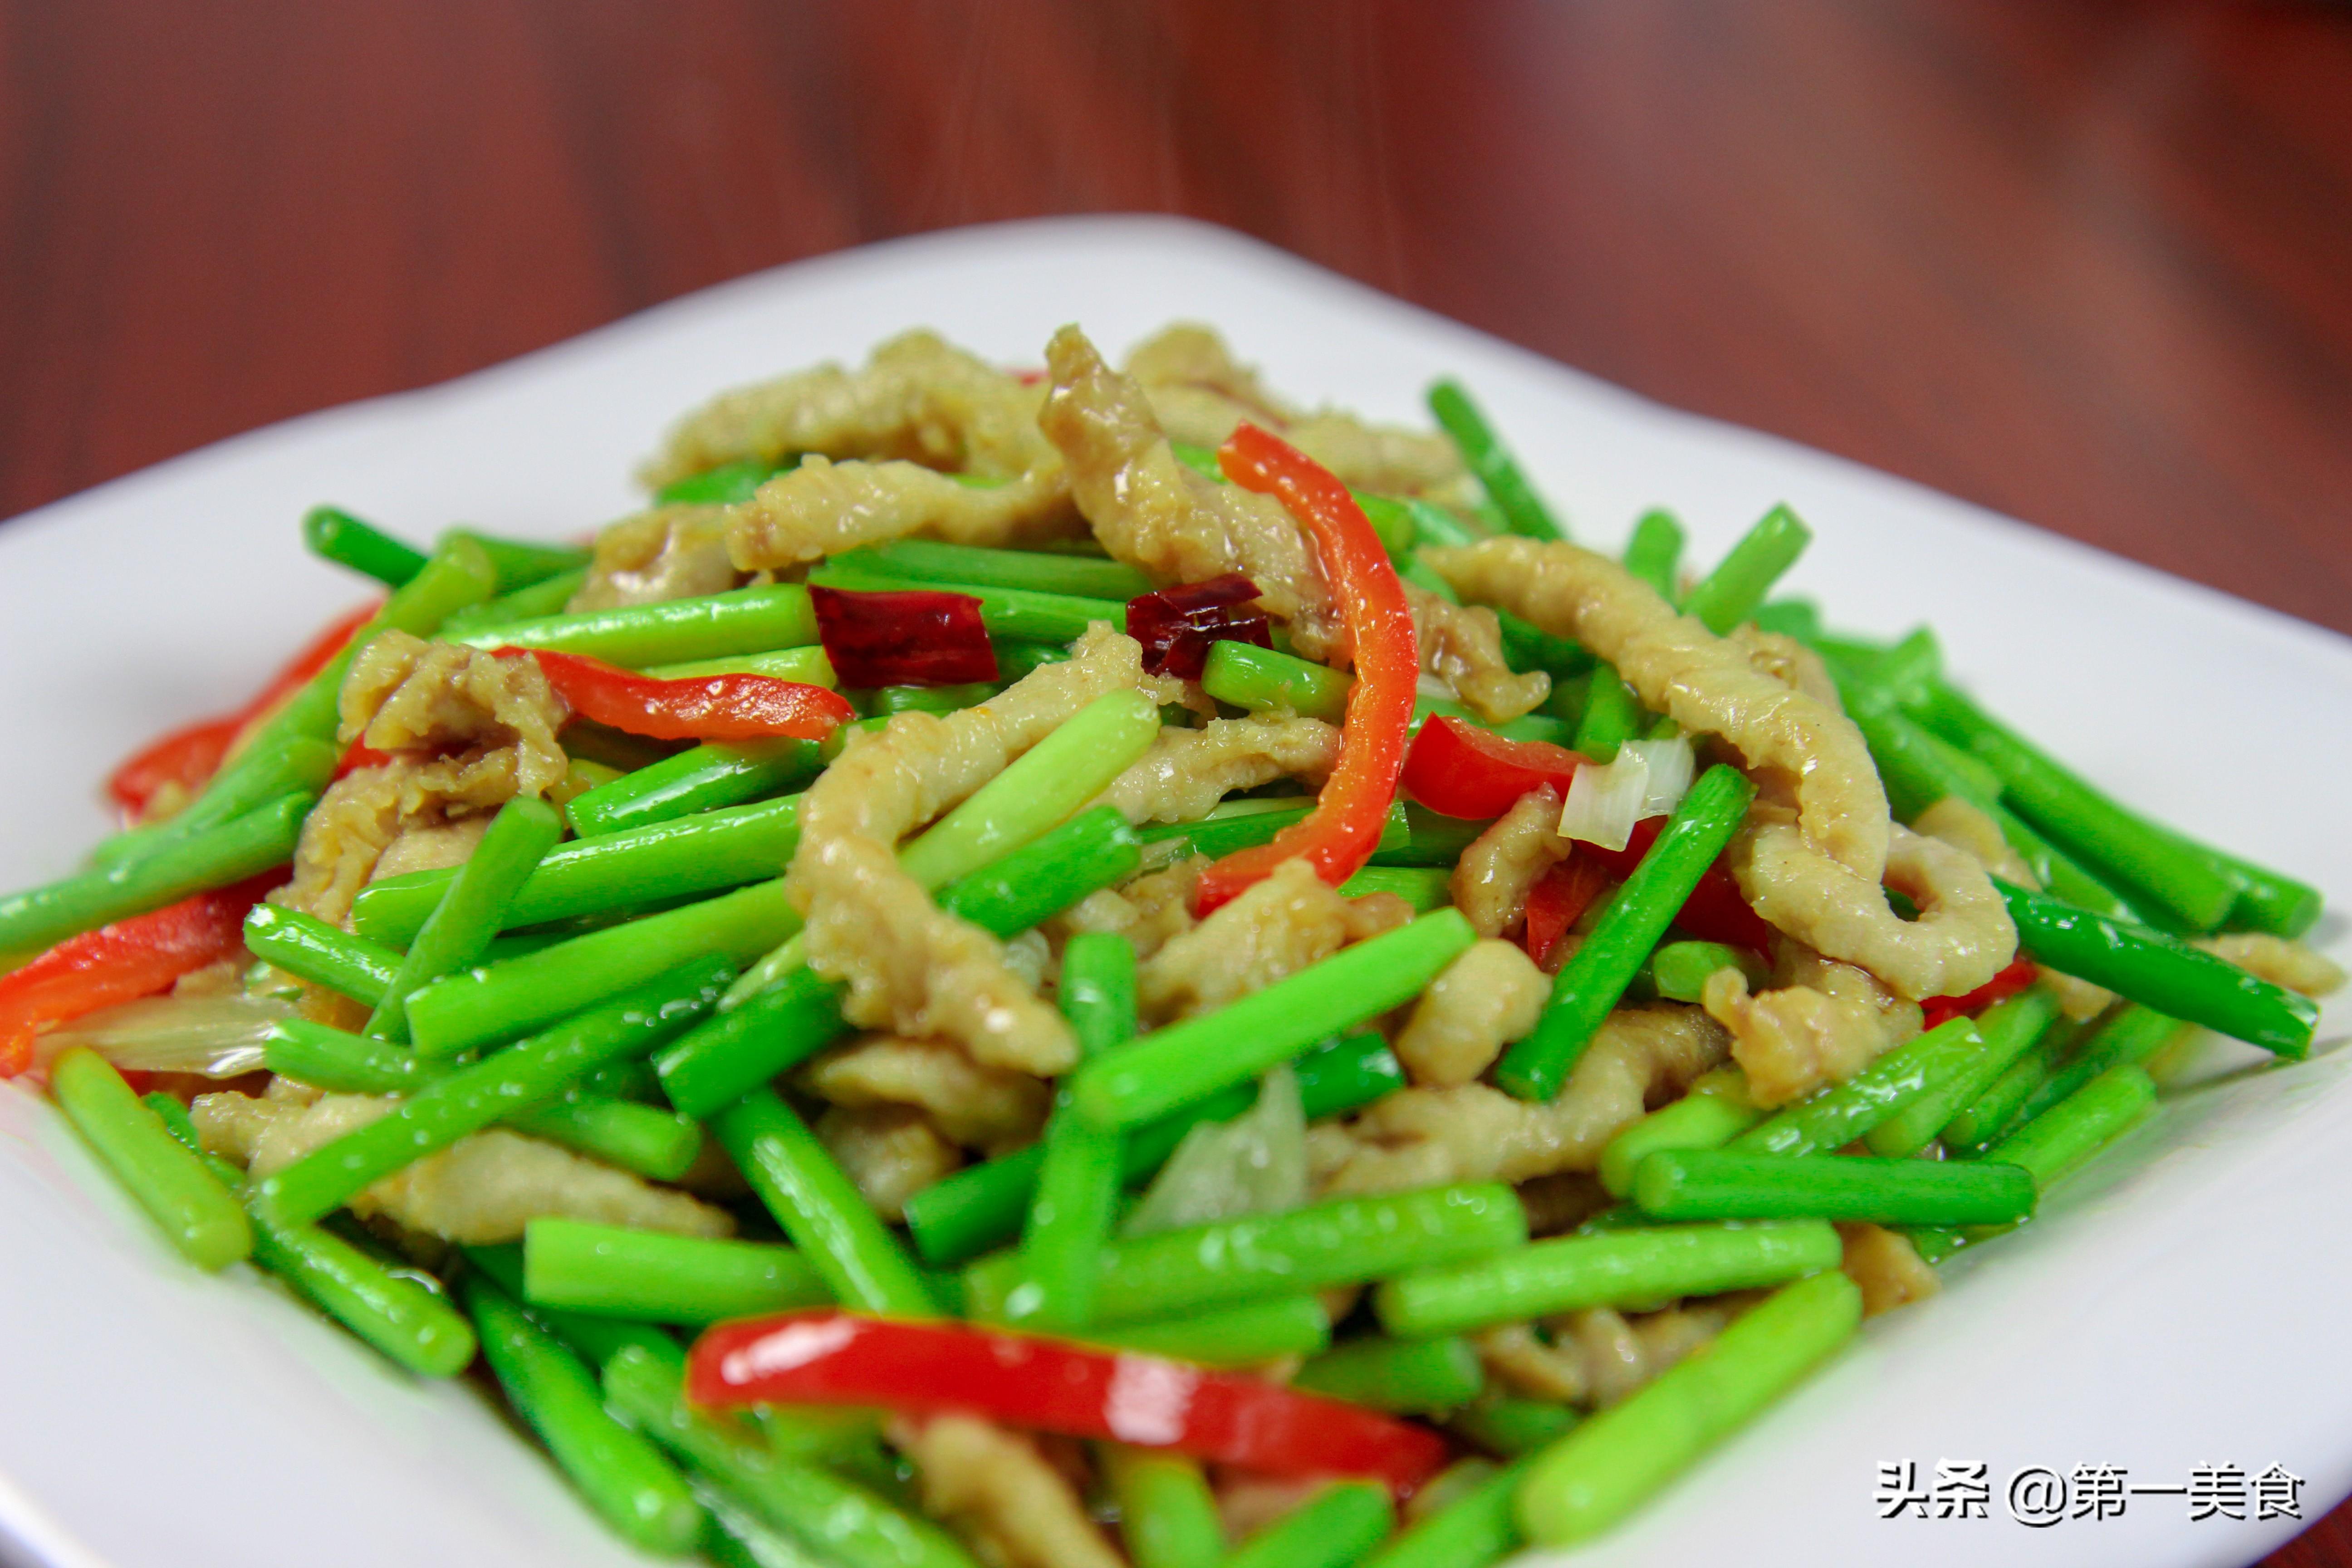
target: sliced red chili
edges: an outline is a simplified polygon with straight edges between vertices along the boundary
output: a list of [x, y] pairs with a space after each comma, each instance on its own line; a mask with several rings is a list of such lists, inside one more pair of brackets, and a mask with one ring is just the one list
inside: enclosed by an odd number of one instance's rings
[[2034, 963], [2021, 954], [1983, 985], [1961, 995], [1941, 995], [1924, 999], [1923, 1007], [1925, 1028], [1933, 1028], [1955, 1017], [1976, 1015], [2032, 985], [2040, 973]]
[[1174, 586], [1134, 597], [1127, 605], [1127, 630], [1142, 647], [1146, 670], [1196, 680], [1202, 673], [1212, 643], [1222, 638], [1272, 648], [1270, 623], [1264, 612], [1249, 607], [1260, 596], [1258, 587], [1244, 574], [1230, 573], [1202, 582]]
[[235, 954], [242, 948], [245, 916], [264, 894], [285, 879], [282, 868], [225, 889], [202, 893], [176, 904], [71, 937], [0, 979], [0, 1076], [13, 1076], [32, 1064], [36, 1035], [44, 1027], [161, 991], [181, 976]]
[[335, 779], [339, 780], [360, 769], [383, 765], [391, 762], [394, 758], [388, 753], [354, 742], [347, 748], [338, 763], [334, 775]]
[[[1775, 931], [1745, 900], [1723, 859], [1718, 858], [1706, 872], [1672, 922], [1693, 938], [1747, 948], [1769, 957]], [[1662, 816], [1644, 819], [1635, 825], [1623, 849], [1612, 851], [1580, 841], [1576, 854], [1591, 856], [1621, 878], [1628, 876], [1648, 851], [1669, 819]]]
[[997, 680], [999, 666], [982, 616], [982, 601], [971, 595], [924, 590], [863, 592], [814, 586], [810, 590], [822, 641], [840, 683], [845, 687], [938, 686]]
[[1407, 755], [1402, 776], [1402, 789], [1419, 803], [1443, 815], [1467, 819], [1487, 819], [1504, 815], [1525, 793], [1549, 784], [1564, 799], [1577, 768], [1588, 760], [1577, 752], [1547, 742], [1508, 740], [1470, 721], [1436, 714], [1424, 721]]
[[1220, 465], [1234, 484], [1277, 498], [1314, 539], [1326, 581], [1350, 635], [1356, 678], [1347, 700], [1338, 760], [1307, 817], [1281, 830], [1271, 842], [1229, 855], [1206, 869], [1195, 886], [1194, 911], [1205, 915], [1266, 876], [1287, 858], [1305, 857], [1325, 882], [1337, 887], [1364, 864], [1379, 842], [1401, 773], [1420, 671], [1418, 642], [1412, 616], [1386, 547], [1346, 487], [1328, 470], [1271, 434], [1244, 422], [1218, 453]]
[[719, 1324], [704, 1332], [688, 1359], [688, 1397], [705, 1406], [766, 1403], [878, 1405], [919, 1415], [963, 1411], [1034, 1430], [1171, 1450], [1267, 1474], [1377, 1477], [1402, 1492], [1416, 1489], [1446, 1462], [1446, 1445], [1435, 1434], [1352, 1405], [1296, 1392], [1254, 1375], [958, 1323], [882, 1319], [842, 1311], [821, 1310]]
[[108, 794], [133, 818], [143, 816], [158, 792], [172, 784], [193, 793], [214, 774], [241, 731], [321, 669], [380, 607], [370, 603], [331, 624], [289, 661], [257, 696], [235, 712], [194, 723], [165, 734], [121, 764], [107, 782]]
[[1570, 858], [1553, 866], [1530, 891], [1526, 909], [1525, 944], [1531, 959], [1547, 973], [1557, 972], [1560, 940], [1602, 890], [1618, 879], [1607, 866], [1586, 853], [1587, 847], [1579, 845]]
[[845, 698], [822, 687], [752, 674], [727, 674], [671, 680], [639, 675], [589, 657], [508, 647], [498, 649], [499, 656], [535, 656], [551, 685], [582, 717], [630, 733], [666, 739], [731, 741], [784, 737], [818, 741], [856, 715]]
[[159, 793], [174, 785], [192, 794], [216, 772], [247, 721], [241, 713], [201, 721], [168, 733], [121, 764], [108, 779], [107, 793], [132, 819], [142, 816]]

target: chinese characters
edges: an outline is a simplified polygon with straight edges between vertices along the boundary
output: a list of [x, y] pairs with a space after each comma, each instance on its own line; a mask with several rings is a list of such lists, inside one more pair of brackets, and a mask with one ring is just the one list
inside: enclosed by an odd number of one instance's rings
[[[2300, 1491], [2305, 1481], [2275, 1461], [2252, 1477], [2238, 1464], [2208, 1463], [2193, 1467], [2186, 1482], [2134, 1482], [2126, 1468], [2108, 1464], [2077, 1464], [2063, 1473], [2048, 1467], [2028, 1466], [2011, 1474], [2000, 1493], [2006, 1512], [2013, 1521], [2040, 1530], [2071, 1521], [2095, 1522], [2123, 1518], [2134, 1498], [2171, 1497], [2182, 1499], [2191, 1523], [2221, 1519], [2257, 1522], [2277, 1519], [2302, 1520]], [[1937, 1459], [1932, 1477], [1923, 1483], [1916, 1460], [1880, 1461], [1874, 1500], [1881, 1519], [1990, 1520], [1994, 1491], [1986, 1461]]]

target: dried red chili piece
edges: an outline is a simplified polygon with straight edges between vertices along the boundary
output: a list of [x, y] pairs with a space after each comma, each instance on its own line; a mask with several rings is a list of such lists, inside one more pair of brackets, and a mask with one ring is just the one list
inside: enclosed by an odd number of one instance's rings
[[839, 683], [844, 687], [940, 686], [997, 680], [999, 666], [982, 616], [981, 601], [971, 595], [929, 591], [863, 592], [812, 586], [810, 591], [822, 641]]
[[1270, 623], [1262, 610], [1240, 608], [1257, 599], [1260, 591], [1247, 575], [1233, 572], [1200, 583], [1181, 584], [1138, 596], [1128, 603], [1127, 632], [1141, 645], [1147, 671], [1194, 680], [1202, 676], [1212, 642], [1233, 639], [1271, 648]]

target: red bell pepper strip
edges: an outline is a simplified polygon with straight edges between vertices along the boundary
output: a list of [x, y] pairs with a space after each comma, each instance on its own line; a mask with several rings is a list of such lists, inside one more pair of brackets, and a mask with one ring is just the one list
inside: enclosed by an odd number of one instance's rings
[[1931, 1029], [1957, 1016], [1973, 1016], [2028, 988], [2039, 976], [2039, 967], [2021, 954], [1984, 984], [1962, 995], [1938, 995], [1923, 1000], [1923, 1028]]
[[1527, 793], [1549, 784], [1564, 799], [1578, 766], [1589, 760], [1570, 750], [1548, 742], [1508, 740], [1472, 722], [1437, 714], [1427, 720], [1412, 743], [1402, 774], [1402, 788], [1414, 800], [1443, 816], [1482, 820], [1504, 815]]
[[36, 1035], [43, 1027], [160, 991], [182, 976], [234, 954], [242, 948], [244, 920], [255, 902], [286, 878], [282, 867], [231, 887], [201, 893], [181, 902], [71, 937], [0, 978], [0, 1077], [15, 1076], [32, 1065]]
[[[1748, 905], [1724, 862], [1720, 858], [1706, 870], [1672, 922], [1693, 938], [1747, 948], [1769, 958], [1774, 929]], [[1669, 818], [1661, 816], [1636, 823], [1623, 849], [1612, 851], [1580, 841], [1576, 854], [1593, 858], [1620, 878], [1629, 876], [1654, 842]]]
[[831, 1310], [722, 1323], [705, 1331], [688, 1358], [688, 1397], [705, 1406], [768, 1403], [877, 1405], [917, 1415], [971, 1413], [1024, 1428], [1170, 1450], [1274, 1475], [1376, 1477], [1402, 1493], [1418, 1488], [1446, 1463], [1447, 1447], [1435, 1434], [1360, 1407], [1297, 1392], [1250, 1374], [1213, 1371], [1186, 1363], [951, 1322], [888, 1320]]
[[822, 643], [841, 685], [853, 688], [992, 682], [1000, 678], [997, 658], [983, 619], [982, 602], [972, 595], [929, 590], [867, 592], [814, 586], [809, 590]]
[[174, 784], [192, 794], [215, 773], [247, 719], [241, 713], [201, 721], [170, 732], [122, 763], [109, 778], [106, 791], [132, 821], [142, 816], [159, 792]]
[[1217, 454], [1225, 475], [1244, 489], [1276, 496], [1313, 537], [1332, 598], [1339, 605], [1352, 641], [1356, 679], [1348, 699], [1338, 761], [1308, 816], [1279, 832], [1269, 843], [1234, 853], [1205, 869], [1195, 888], [1194, 912], [1205, 916], [1293, 858], [1306, 856], [1322, 879], [1335, 888], [1363, 866], [1378, 844], [1402, 767], [1420, 670], [1417, 634], [1401, 584], [1380, 537], [1342, 482], [1313, 460], [1255, 425], [1243, 423]]
[[819, 741], [856, 714], [847, 700], [822, 687], [743, 672], [670, 680], [640, 675], [586, 656], [508, 647], [498, 648], [498, 655], [535, 657], [554, 689], [583, 717], [626, 732], [663, 739], [732, 741], [782, 737]]
[[354, 742], [348, 747], [339, 762], [333, 777], [339, 781], [359, 769], [383, 765], [394, 760], [391, 754]]
[[1555, 973], [1559, 942], [1597, 896], [1616, 879], [1610, 869], [1579, 845], [1570, 858], [1553, 866], [1530, 891], [1526, 907], [1525, 946], [1538, 968]]
[[167, 733], [121, 764], [107, 782], [108, 794], [132, 817], [143, 816], [153, 796], [169, 784], [193, 792], [213, 775], [242, 731], [310, 679], [340, 652], [353, 633], [374, 615], [380, 605], [372, 602], [331, 624], [290, 660], [252, 700], [235, 712], [203, 721]]

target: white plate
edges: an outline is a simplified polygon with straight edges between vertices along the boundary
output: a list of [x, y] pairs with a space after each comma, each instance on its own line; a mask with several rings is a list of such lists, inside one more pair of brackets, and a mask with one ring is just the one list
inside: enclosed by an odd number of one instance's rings
[[[2352, 773], [2352, 642], [1833, 458], [1664, 409], [1225, 232], [1166, 219], [1076, 219], [938, 235], [802, 264], [719, 288], [451, 385], [308, 417], [183, 458], [6, 524], [0, 550], [0, 888], [61, 874], [104, 828], [94, 781], [152, 732], [233, 704], [356, 587], [303, 554], [293, 525], [306, 506], [331, 498], [415, 538], [458, 520], [541, 536], [569, 535], [630, 505], [626, 475], [671, 419], [715, 389], [832, 355], [855, 360], [883, 335], [922, 322], [1005, 363], [1035, 363], [1051, 329], [1074, 319], [1115, 350], [1174, 317], [1212, 321], [1290, 394], [1416, 421], [1426, 382], [1454, 373], [1473, 387], [1581, 537], [1614, 545], [1643, 506], [1676, 508], [1706, 560], [1777, 500], [1790, 500], [1820, 535], [1792, 579], [1844, 626], [1891, 634], [1932, 620], [1957, 671], [1999, 709], [2129, 799], [2195, 833], [2352, 896], [2340, 792]], [[2122, 1519], [2029, 1529], [2005, 1517], [2006, 1479], [2027, 1466], [2122, 1465], [2139, 1484], [2185, 1484], [2194, 1465], [2286, 1466], [2313, 1520], [2352, 1484], [2352, 1343], [2339, 1327], [2352, 1282], [2336, 1218], [2352, 1187], [2352, 1098], [2340, 1053], [2292, 1070], [2249, 1070], [2190, 1092], [2064, 1190], [2033, 1228], [1954, 1266], [1941, 1298], [1873, 1323], [1858, 1345], [1578, 1563], [1982, 1563], [1996, 1554], [2079, 1568], [2246, 1563], [2294, 1531], [2294, 1521], [2189, 1522], [2180, 1497], [2138, 1496]], [[205, 1279], [173, 1257], [38, 1101], [0, 1089], [0, 1534], [36, 1562], [140, 1568], [596, 1565], [634, 1560], [572, 1502], [547, 1465], [462, 1388], [412, 1383], [246, 1272]], [[1985, 1461], [1994, 1487], [1989, 1520], [1881, 1521], [1874, 1500], [1879, 1461]]]

